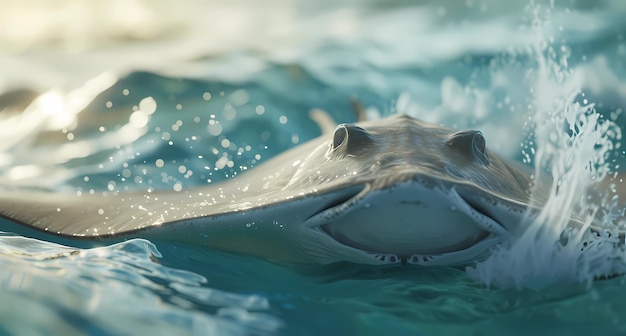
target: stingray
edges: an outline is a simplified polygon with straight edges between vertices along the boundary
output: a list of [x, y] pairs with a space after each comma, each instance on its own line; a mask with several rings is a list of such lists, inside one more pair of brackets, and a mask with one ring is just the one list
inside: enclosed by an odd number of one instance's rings
[[183, 243], [206, 248], [238, 253], [285, 262], [326, 264], [343, 261], [373, 265], [404, 263], [422, 265], [463, 265], [472, 263], [486, 256], [523, 224], [532, 200], [541, 200], [545, 195], [531, 195], [533, 182], [529, 168], [500, 157], [488, 149], [483, 134], [475, 130], [457, 131], [417, 120], [407, 115], [393, 115], [385, 119], [338, 125], [318, 138], [287, 151], [248, 171], [224, 182], [178, 191], [126, 192], [108, 192], [92, 195], [63, 194], [28, 191], [9, 191], [0, 196], [0, 215], [9, 220], [0, 223], [0, 230], [79, 247], [113, 243], [133, 238]]

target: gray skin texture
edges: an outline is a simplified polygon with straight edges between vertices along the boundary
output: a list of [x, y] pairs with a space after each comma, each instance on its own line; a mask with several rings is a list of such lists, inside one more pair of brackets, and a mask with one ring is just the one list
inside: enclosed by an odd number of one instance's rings
[[457, 131], [420, 121], [406, 115], [395, 115], [384, 119], [354, 124], [340, 124], [334, 131], [287, 151], [229, 181], [181, 191], [126, 192], [89, 195], [60, 194], [12, 190], [0, 195], [0, 215], [8, 219], [0, 223], [0, 230], [80, 247], [108, 244], [132, 238], [143, 238], [184, 243], [287, 262], [325, 264], [340, 261], [370, 264], [410, 263], [424, 265], [464, 265], [480, 259], [522, 224], [525, 212], [541, 205], [546, 196], [543, 188], [533, 185], [530, 172], [526, 167], [504, 160], [488, 149], [483, 135], [476, 131]]

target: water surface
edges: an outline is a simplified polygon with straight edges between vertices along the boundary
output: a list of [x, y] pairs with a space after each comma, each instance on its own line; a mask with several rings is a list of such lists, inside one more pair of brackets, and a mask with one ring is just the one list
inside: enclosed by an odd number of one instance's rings
[[[565, 159], [584, 167], [591, 154], [604, 158], [606, 154], [586, 151], [598, 142], [588, 135], [604, 120], [624, 125], [622, 111], [626, 105], [624, 18], [626, 7], [621, 1], [558, 1], [535, 4], [524, 1], [319, 2], [281, 1], [234, 1], [224, 4], [201, 1], [86, 4], [79, 2], [56, 2], [56, 15], [50, 14], [50, 2], [32, 0], [3, 3], [0, 33], [0, 93], [0, 182], [5, 193], [14, 188], [34, 188], [73, 193], [156, 189], [175, 190], [227, 180], [283, 151], [320, 135], [320, 130], [307, 114], [312, 107], [326, 110], [339, 122], [355, 122], [349, 99], [357, 96], [373, 119], [400, 112], [458, 129], [479, 129], [485, 134], [488, 146], [505, 157], [550, 169]], [[6, 233], [0, 236], [0, 334], [117, 334], [131, 331], [155, 334], [297, 334], [301, 335], [336, 334], [520, 334], [623, 333], [620, 317], [626, 310], [622, 277], [594, 282], [594, 272], [603, 267], [620, 269], [623, 252], [602, 250], [569, 260], [555, 251], [551, 234], [559, 234], [559, 218], [575, 209], [558, 207], [564, 194], [579, 192], [602, 168], [592, 172], [572, 169], [561, 172], [567, 186], [546, 211], [547, 221], [534, 224], [546, 234], [531, 241], [521, 238], [492, 258], [472, 269], [373, 268], [355, 265], [295, 266], [164, 242], [136, 239], [114, 245], [82, 250]], [[605, 148], [608, 158], [597, 165], [613, 173], [623, 160], [620, 150]], [[588, 133], [574, 135], [565, 124], [570, 116], [585, 119]], [[599, 137], [617, 146], [620, 137]]]

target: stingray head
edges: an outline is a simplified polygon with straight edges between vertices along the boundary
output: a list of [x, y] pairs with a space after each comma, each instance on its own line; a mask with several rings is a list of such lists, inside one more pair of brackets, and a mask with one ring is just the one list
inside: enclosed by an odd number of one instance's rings
[[289, 184], [316, 183], [321, 192], [357, 186], [362, 187], [329, 203], [310, 216], [306, 223], [309, 248], [317, 258], [336, 258], [340, 260], [361, 258], [358, 262], [373, 263], [462, 264], [474, 261], [508, 236], [509, 231], [522, 221], [528, 200], [531, 183], [528, 173], [518, 166], [507, 162], [488, 150], [484, 136], [478, 130], [454, 131], [438, 126], [421, 122], [407, 116], [399, 116], [381, 121], [354, 125], [339, 125], [326, 144], [316, 149], [302, 164]]

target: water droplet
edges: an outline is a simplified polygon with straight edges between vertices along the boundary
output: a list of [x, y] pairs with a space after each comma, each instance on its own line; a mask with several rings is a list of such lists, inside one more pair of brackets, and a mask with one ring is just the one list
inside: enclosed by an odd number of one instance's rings
[[173, 190], [178, 192], [182, 190], [182, 184], [179, 182], [178, 182], [174, 184], [173, 189]]

